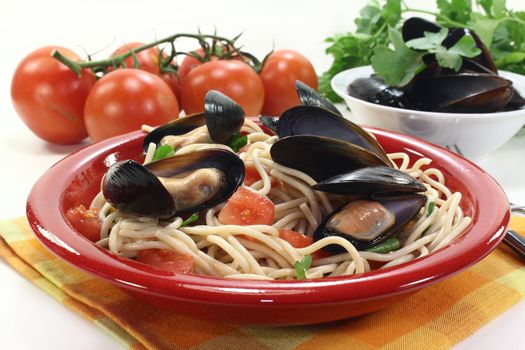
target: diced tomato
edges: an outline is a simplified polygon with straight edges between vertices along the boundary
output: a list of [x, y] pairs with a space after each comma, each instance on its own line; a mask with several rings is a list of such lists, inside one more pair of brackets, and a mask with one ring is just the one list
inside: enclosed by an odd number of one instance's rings
[[[314, 243], [312, 238], [290, 229], [279, 229], [279, 237], [290, 243], [293, 247], [298, 248], [304, 248]], [[333, 255], [328, 252], [321, 250], [319, 250], [312, 253], [313, 258], [316, 259], [327, 257]]]
[[269, 225], [273, 224], [275, 211], [275, 206], [272, 201], [267, 198], [249, 190], [245, 187], [241, 187], [229, 198], [227, 203], [219, 213], [219, 219], [222, 224], [229, 224], [246, 226], [247, 225], [254, 225], [258, 224]]
[[137, 261], [161, 269], [176, 273], [193, 273], [193, 257], [189, 254], [179, 254], [169, 249], [146, 249], [138, 252]]
[[290, 229], [280, 229], [279, 232], [279, 237], [283, 239], [292, 245], [293, 247], [298, 248], [303, 248], [308, 246], [312, 244], [313, 242], [312, 238], [304, 235], [298, 232], [294, 231]]
[[249, 186], [261, 179], [261, 178], [257, 170], [254, 166], [249, 166], [245, 167], [245, 173], [244, 184], [248, 186]]
[[[245, 169], [245, 176], [244, 183], [246, 186], [250, 186], [261, 179], [261, 177], [255, 166], [246, 166]], [[272, 187], [277, 187], [279, 184], [278, 180], [271, 178], [271, 183]]]
[[70, 208], [66, 213], [66, 217], [69, 222], [73, 227], [76, 230], [89, 240], [93, 242], [100, 240], [100, 235], [101, 225], [100, 221], [98, 217], [98, 212], [97, 208], [87, 209], [83, 205], [79, 205], [81, 206]]

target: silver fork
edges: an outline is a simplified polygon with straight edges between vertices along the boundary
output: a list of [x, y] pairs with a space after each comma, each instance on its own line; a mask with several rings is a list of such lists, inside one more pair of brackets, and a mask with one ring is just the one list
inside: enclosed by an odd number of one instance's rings
[[461, 150], [457, 144], [454, 144], [450, 145], [445, 145], [445, 147], [449, 150], [458, 154], [461, 156], [464, 156], [463, 152]]
[[[516, 232], [509, 229], [506, 234], [503, 240], [504, 243], [511, 248], [523, 258], [525, 258], [525, 238]], [[518, 213], [521, 215], [525, 215], [525, 206], [515, 205], [517, 204], [510, 203], [510, 208], [512, 213]]]

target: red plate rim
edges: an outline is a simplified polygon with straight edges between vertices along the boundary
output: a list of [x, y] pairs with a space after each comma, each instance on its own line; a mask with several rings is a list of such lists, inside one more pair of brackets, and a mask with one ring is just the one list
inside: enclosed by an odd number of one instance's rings
[[30, 193], [27, 203], [27, 217], [32, 228], [42, 243], [52, 252], [69, 263], [121, 287], [134, 289], [170, 298], [225, 304], [259, 304], [265, 302], [276, 304], [334, 303], [372, 299], [388, 295], [400, 294], [419, 289], [458, 272], [482, 259], [496, 247], [503, 238], [510, 218], [508, 201], [502, 189], [493, 178], [475, 164], [443, 148], [409, 136], [375, 128], [366, 128], [379, 138], [403, 144], [404, 149], [429, 157], [436, 163], [463, 169], [462, 181], [475, 196], [475, 213], [472, 224], [465, 235], [458, 241], [428, 256], [397, 266], [360, 275], [302, 281], [266, 281], [238, 280], [192, 275], [177, 274], [171, 275], [127, 259], [117, 257], [90, 242], [71, 228], [66, 222], [60, 209], [63, 193], [78, 170], [89, 166], [89, 162], [108, 151], [124, 146], [130, 141], [144, 136], [143, 132], [138, 131], [109, 139], [86, 147], [64, 158], [49, 169], [36, 183]]

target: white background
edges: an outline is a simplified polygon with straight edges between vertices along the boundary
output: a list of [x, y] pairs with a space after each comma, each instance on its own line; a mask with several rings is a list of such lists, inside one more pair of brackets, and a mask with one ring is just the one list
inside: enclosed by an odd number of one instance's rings
[[[9, 0], [0, 2], [0, 36], [1, 40], [0, 69], [0, 154], [2, 161], [0, 219], [24, 215], [26, 197], [32, 185], [43, 172], [62, 157], [81, 146], [60, 146], [48, 144], [38, 139], [26, 129], [12, 108], [9, 94], [11, 77], [18, 62], [31, 51], [39, 47], [53, 44], [68, 47], [83, 55], [84, 51], [92, 54], [104, 50], [98, 57], [102, 57], [125, 42], [141, 41], [146, 42], [178, 32], [195, 32], [199, 26], [203, 32], [212, 32], [216, 27], [220, 35], [232, 36], [244, 31], [241, 41], [249, 51], [261, 58], [273, 47], [294, 49], [302, 53], [311, 60], [319, 74], [328, 68], [331, 60], [324, 52], [324, 39], [328, 36], [353, 29], [353, 19], [366, 1], [309, 1], [305, 0], [255, 1], [169, 1], [147, 0], [108, 1]], [[121, 349], [120, 345], [100, 330], [64, 307], [23, 279], [4, 263], [0, 261], [0, 335], [3, 349]], [[456, 347], [458, 349], [525, 349], [525, 340], [522, 335], [525, 324], [525, 302], [522, 302]], [[525, 204], [525, 187], [522, 183], [525, 165], [520, 163], [525, 145], [525, 135], [514, 139], [480, 163], [501, 183], [512, 201]], [[435, 1], [405, 1], [414, 7], [432, 9]], [[524, 0], [508, 0], [511, 8], [525, 10]], [[193, 49], [195, 45], [188, 43], [181, 49]]]

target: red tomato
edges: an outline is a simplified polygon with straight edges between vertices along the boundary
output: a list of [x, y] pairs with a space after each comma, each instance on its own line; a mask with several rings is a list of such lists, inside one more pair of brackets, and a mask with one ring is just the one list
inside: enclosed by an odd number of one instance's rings
[[292, 245], [293, 247], [298, 248], [303, 248], [308, 246], [312, 244], [313, 242], [312, 238], [311, 238], [300, 233], [292, 230], [290, 229], [280, 229], [279, 232], [279, 237], [283, 239]]
[[[185, 55], [179, 67], [178, 72], [181, 79], [182, 81], [188, 75], [191, 70], [198, 66], [202, 64], [198, 59], [190, 55]], [[194, 51], [191, 52], [194, 53], [202, 57], [204, 57], [204, 52], [203, 48], [199, 48]]]
[[265, 62], [260, 74], [261, 79], [264, 85], [265, 95], [264, 106], [261, 113], [274, 116], [279, 116], [286, 110], [292, 107], [301, 104], [295, 88], [295, 81], [299, 80], [317, 90], [317, 75], [312, 65], [306, 57], [292, 50], [279, 50], [272, 53]]
[[140, 129], [142, 124], [157, 125], [163, 124], [179, 117], [179, 108], [178, 103], [171, 89], [157, 76], [141, 70], [133, 69], [120, 69], [109, 73], [97, 81], [87, 99], [84, 112], [86, 128], [90, 137], [95, 141], [99, 141], [114, 136]]
[[[159, 50], [155, 47], [153, 47], [137, 52], [135, 55], [138, 61], [139, 66], [138, 69], [143, 70], [149, 72], [153, 74], [160, 75], [160, 64], [159, 60], [160, 54]], [[132, 49], [142, 46], [145, 43], [137, 42], [133, 42], [124, 45], [120, 47], [112, 53], [110, 57], [114, 57], [128, 52]], [[123, 60], [127, 68], [135, 68], [134, 63], [133, 55]]]
[[[177, 98], [180, 102], [180, 79], [178, 74], [174, 73], [161, 73], [160, 68], [160, 52], [156, 47], [152, 47], [138, 52], [136, 55], [139, 65], [139, 69], [157, 75], [170, 87]], [[126, 44], [118, 48], [110, 57], [114, 57], [128, 52], [132, 49], [142, 46], [145, 43], [137, 42]], [[134, 61], [133, 56], [129, 56], [124, 62], [127, 68], [134, 68]], [[163, 57], [167, 57], [165, 53]]]
[[179, 254], [169, 249], [146, 249], [138, 252], [137, 261], [165, 270], [176, 273], [193, 273], [193, 257], [189, 254]]
[[69, 209], [66, 213], [66, 217], [71, 225], [76, 230], [89, 240], [93, 242], [97, 242], [100, 238], [101, 223], [98, 217], [98, 212], [96, 208], [88, 209], [87, 209], [82, 205]]
[[241, 186], [228, 200], [227, 204], [222, 209], [219, 214], [219, 219], [222, 224], [244, 225], [242, 226], [260, 224], [265, 225], [269, 225], [273, 224], [275, 211], [275, 205], [267, 198], [251, 191]]
[[197, 67], [190, 72], [183, 81], [182, 85], [181, 104], [187, 115], [204, 111], [204, 98], [207, 92], [212, 89], [220, 91], [241, 105], [247, 115], [259, 115], [264, 101], [264, 89], [261, 80], [257, 74], [250, 66], [243, 62], [236, 60], [214, 60], [216, 61], [207, 62]]
[[58, 50], [66, 57], [73, 60], [80, 60], [79, 56], [69, 49], [57, 46], [50, 46], [35, 50], [23, 59], [18, 66], [13, 77], [11, 87], [11, 96], [14, 107], [24, 123], [39, 137], [49, 142], [63, 144], [72, 144], [77, 143], [84, 139], [87, 135], [83, 119], [84, 104], [90, 90], [95, 83], [96, 78], [90, 70], [81, 70], [81, 77], [77, 77], [73, 71], [51, 56], [53, 50]]
[[[260, 180], [261, 178], [255, 166], [246, 166], [245, 168], [245, 172], [244, 185], [249, 186], [256, 182]], [[276, 181], [278, 180], [271, 178], [271, 183], [272, 187], [276, 187], [279, 185], [279, 181]]]
[[[176, 73], [164, 73], [160, 75], [161, 79], [168, 85], [176, 97], [178, 102], [181, 101], [181, 80], [178, 74]], [[180, 107], [180, 102], [179, 105]]]
[[245, 168], [245, 172], [244, 185], [249, 186], [261, 179], [261, 178], [257, 170], [254, 166], [246, 166]]
[[[290, 243], [293, 247], [298, 248], [303, 248], [313, 244], [313, 239], [298, 232], [294, 231], [290, 229], [279, 229], [279, 237]], [[316, 259], [327, 257], [332, 255], [331, 253], [319, 250], [312, 253], [313, 258]]]

